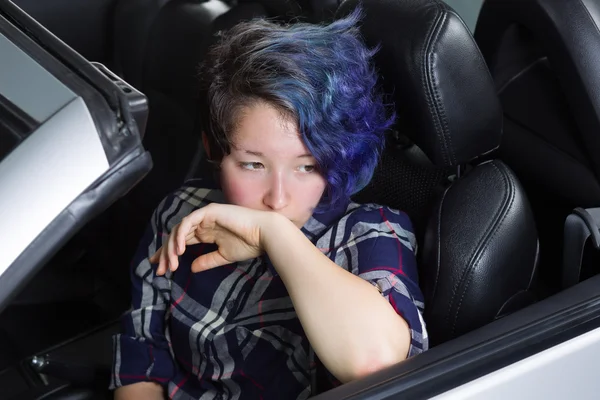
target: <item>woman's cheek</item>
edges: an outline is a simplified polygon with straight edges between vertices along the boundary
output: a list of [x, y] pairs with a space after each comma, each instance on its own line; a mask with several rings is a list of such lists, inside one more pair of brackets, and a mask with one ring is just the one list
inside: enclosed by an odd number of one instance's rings
[[256, 189], [254, 185], [250, 184], [238, 174], [232, 173], [223, 173], [221, 179], [223, 191], [228, 202], [235, 205], [253, 208], [255, 205]]
[[306, 192], [310, 194], [310, 204], [317, 205], [322, 197], [325, 191], [327, 183], [324, 177], [317, 175], [313, 178], [315, 179], [313, 184], [311, 184], [311, 190]]

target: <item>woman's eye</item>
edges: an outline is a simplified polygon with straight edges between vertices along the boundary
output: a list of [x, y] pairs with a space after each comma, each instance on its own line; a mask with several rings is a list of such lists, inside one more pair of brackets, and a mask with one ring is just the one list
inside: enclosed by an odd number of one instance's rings
[[315, 170], [315, 166], [313, 165], [304, 165], [299, 168], [301, 172], [309, 173], [314, 171]]
[[259, 162], [243, 162], [239, 164], [241, 168], [247, 170], [255, 170], [264, 168], [263, 164]]

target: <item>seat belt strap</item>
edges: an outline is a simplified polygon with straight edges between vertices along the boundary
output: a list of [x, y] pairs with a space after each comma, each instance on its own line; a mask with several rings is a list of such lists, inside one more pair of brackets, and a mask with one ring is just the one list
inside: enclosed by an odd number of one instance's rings
[[567, 288], [579, 283], [585, 246], [589, 238], [595, 249], [600, 250], [600, 208], [591, 208], [587, 209], [579, 208], [575, 208], [571, 214], [566, 218], [564, 232], [564, 237], [562, 275], [562, 283], [563, 289]]

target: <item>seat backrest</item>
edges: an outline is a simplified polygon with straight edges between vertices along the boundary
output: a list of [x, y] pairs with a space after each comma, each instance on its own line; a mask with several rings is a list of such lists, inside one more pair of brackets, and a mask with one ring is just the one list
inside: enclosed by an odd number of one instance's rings
[[600, 133], [600, 30], [600, 0], [589, 0], [570, 2], [547, 0], [525, 0], [517, 2], [502, 0], [487, 0], [483, 5], [476, 28], [475, 37], [495, 79], [505, 110], [505, 117], [512, 122], [506, 129], [512, 135], [506, 141], [507, 155], [511, 160], [518, 147], [527, 146], [526, 152], [535, 152], [536, 156], [515, 164], [515, 170], [527, 178], [538, 180], [546, 190], [576, 206], [592, 207], [600, 204]]
[[[530, 290], [537, 261], [537, 234], [528, 202], [516, 177], [506, 165], [490, 156], [500, 143], [502, 128], [502, 114], [491, 76], [469, 30], [455, 12], [440, 0], [346, 0], [340, 7], [336, 16], [345, 15], [360, 3], [363, 7], [364, 17], [361, 30], [369, 46], [381, 46], [374, 62], [381, 75], [381, 85], [394, 101], [398, 114], [398, 132], [414, 144], [398, 143], [393, 137], [370, 185], [358, 196], [363, 201], [377, 201], [409, 212], [417, 230], [421, 231], [419, 258], [420, 281], [425, 297], [425, 316], [431, 344], [437, 344], [483, 325], [532, 301]], [[417, 213], [428, 218], [418, 220], [401, 202], [412, 197], [426, 199]], [[382, 193], [405, 193], [397, 198], [386, 197]], [[423, 189], [432, 192], [424, 196]]]

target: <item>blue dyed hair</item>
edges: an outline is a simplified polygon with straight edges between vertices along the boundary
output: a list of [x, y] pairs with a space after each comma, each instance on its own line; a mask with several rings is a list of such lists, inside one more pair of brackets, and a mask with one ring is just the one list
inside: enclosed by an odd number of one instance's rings
[[242, 108], [250, 106], [258, 101], [263, 101], [281, 111], [283, 115], [296, 121], [304, 143], [318, 163], [318, 167], [328, 183], [326, 191], [317, 209], [322, 211], [342, 204], [367, 185], [371, 179], [385, 141], [385, 132], [393, 122], [395, 115], [389, 115], [377, 87], [377, 75], [370, 61], [377, 50], [367, 48], [357, 28], [362, 11], [358, 9], [346, 17], [327, 25], [299, 23], [281, 25], [262, 19], [240, 23], [219, 37], [217, 42], [211, 49], [201, 70], [201, 78], [205, 83], [208, 114], [203, 118], [212, 156], [217, 161], [231, 150], [231, 138]]

